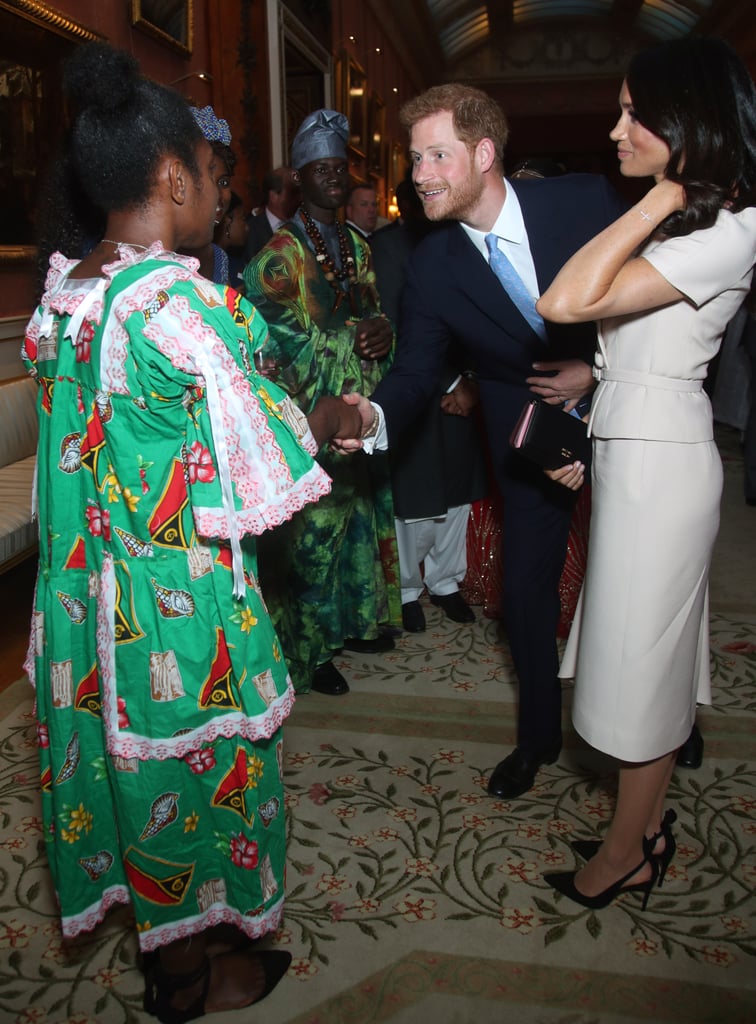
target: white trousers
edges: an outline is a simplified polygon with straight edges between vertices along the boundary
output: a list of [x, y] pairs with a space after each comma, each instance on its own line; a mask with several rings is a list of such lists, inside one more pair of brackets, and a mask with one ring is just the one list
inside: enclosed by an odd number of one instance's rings
[[[401, 581], [401, 598], [403, 604], [417, 600], [425, 587], [434, 595], [444, 596], [457, 592], [459, 583], [463, 580], [467, 569], [466, 541], [467, 527], [471, 506], [466, 504], [449, 510], [445, 516], [433, 519], [413, 520], [395, 519]], [[424, 576], [420, 571], [424, 563]]]

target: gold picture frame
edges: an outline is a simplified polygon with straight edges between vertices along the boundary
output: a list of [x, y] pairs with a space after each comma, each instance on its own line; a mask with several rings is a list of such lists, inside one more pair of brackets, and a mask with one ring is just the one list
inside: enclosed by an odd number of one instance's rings
[[191, 56], [193, 45], [193, 0], [131, 0], [132, 14], [132, 24], [142, 31], [187, 57]]
[[40, 176], [52, 155], [64, 116], [63, 98], [60, 87], [60, 65], [78, 43], [102, 39], [101, 35], [36, 0], [0, 0], [0, 175], [2, 216], [0, 226], [0, 266], [30, 263], [35, 257], [33, 218], [39, 190]]
[[349, 57], [346, 69], [346, 85], [343, 103], [343, 109], [347, 116], [349, 124], [349, 148], [354, 155], [364, 159], [367, 151], [368, 137], [368, 88], [367, 77], [361, 66]]

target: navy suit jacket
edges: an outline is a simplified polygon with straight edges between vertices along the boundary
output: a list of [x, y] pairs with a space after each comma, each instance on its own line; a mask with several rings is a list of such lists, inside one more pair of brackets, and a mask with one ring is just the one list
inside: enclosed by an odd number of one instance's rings
[[[454, 339], [468, 352], [468, 364], [477, 370], [481, 396], [497, 477], [507, 471], [511, 458], [507, 440], [530, 393], [525, 379], [533, 375], [532, 362], [579, 357], [591, 363], [596, 343], [595, 324], [547, 324], [548, 344], [538, 337], [506, 293], [493, 271], [457, 222], [450, 222], [427, 236], [417, 247], [408, 265], [397, 351], [393, 366], [372, 396], [385, 412], [390, 447], [429, 400], [444, 364], [444, 353]], [[541, 293], [547, 288], [563, 264], [576, 250], [624, 212], [626, 205], [603, 177], [583, 173], [553, 178], [507, 182], [519, 198]]]

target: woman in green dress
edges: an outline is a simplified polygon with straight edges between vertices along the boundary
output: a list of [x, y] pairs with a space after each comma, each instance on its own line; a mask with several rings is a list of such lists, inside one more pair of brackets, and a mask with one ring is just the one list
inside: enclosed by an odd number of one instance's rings
[[[134, 59], [99, 43], [79, 48], [66, 69], [65, 88], [76, 112], [60, 178], [72, 187], [54, 193], [62, 251], [71, 253], [77, 237], [74, 192], [104, 213], [105, 235], [81, 261], [53, 253], [42, 299], [27, 329], [23, 358], [39, 384], [38, 500], [40, 559], [27, 670], [36, 690], [44, 825], [48, 856], [66, 939], [94, 928], [114, 904], [132, 905], [146, 974], [145, 1008], [165, 1021], [189, 1020], [203, 1013], [249, 1005], [268, 994], [288, 968], [289, 953], [253, 950], [249, 942], [277, 929], [282, 916], [285, 847], [281, 727], [293, 704], [293, 688], [258, 585], [254, 538], [328, 492], [331, 482], [312, 457], [327, 437], [358, 432], [354, 411], [337, 398], [321, 402], [307, 421], [279, 388], [255, 374], [254, 354], [268, 331], [258, 312], [240, 296], [197, 275], [197, 260], [175, 254], [211, 239], [218, 198], [216, 159], [181, 96], [140, 77]], [[218, 925], [235, 940], [221, 947]], [[60, 225], [70, 226], [70, 246]]]

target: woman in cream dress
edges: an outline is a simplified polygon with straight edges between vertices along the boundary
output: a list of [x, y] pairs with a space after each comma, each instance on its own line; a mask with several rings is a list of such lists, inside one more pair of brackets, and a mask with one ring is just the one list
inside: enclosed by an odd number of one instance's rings
[[[612, 133], [624, 176], [653, 176], [655, 183], [643, 200], [576, 254], [537, 304], [544, 318], [564, 322], [597, 319], [601, 325], [593, 375], [599, 380], [591, 411], [593, 508], [587, 570], [581, 599], [560, 674], [576, 680], [573, 720], [577, 730], [590, 744], [622, 761], [616, 812], [604, 842], [575, 844], [590, 860], [579, 872], [545, 876], [554, 888], [584, 905], [600, 908], [627, 889], [649, 892], [675, 852], [670, 813], [663, 819], [663, 804], [677, 750], [690, 734], [697, 702], [710, 703], [707, 590], [711, 552], [718, 528], [722, 475], [709, 400], [701, 385], [726, 327], [749, 291], [756, 248], [756, 100], [752, 81], [738, 57], [720, 40], [699, 39], [663, 44], [634, 57], [620, 94], [621, 117]], [[584, 466], [576, 464], [552, 475], [573, 489], [583, 484]]]

